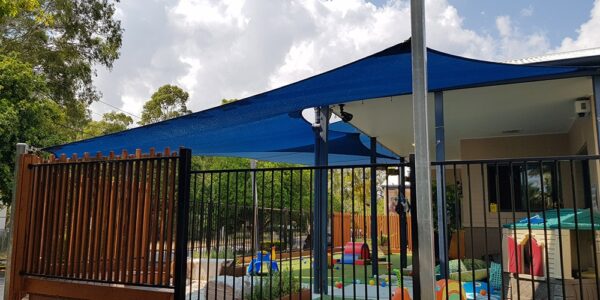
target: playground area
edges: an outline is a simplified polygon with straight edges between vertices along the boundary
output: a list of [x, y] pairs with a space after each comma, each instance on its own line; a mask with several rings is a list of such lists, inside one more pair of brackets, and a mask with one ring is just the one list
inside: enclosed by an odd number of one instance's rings
[[[258, 297], [269, 298], [269, 293], [283, 294], [280, 290], [292, 286], [296, 286], [303, 290], [310, 291], [313, 296], [322, 297], [372, 299], [391, 298], [398, 288], [405, 287], [408, 294], [412, 294], [412, 279], [410, 267], [412, 263], [412, 255], [408, 253], [403, 267], [401, 253], [380, 254], [378, 261], [369, 258], [371, 252], [366, 244], [356, 243], [358, 248], [362, 248], [363, 252], [354, 254], [349, 247], [336, 248], [333, 255], [329, 255], [330, 261], [327, 273], [327, 292], [315, 293], [311, 285], [314, 276], [313, 259], [310, 251], [299, 251], [291, 253], [278, 254], [276, 250], [259, 252], [250, 261], [248, 257], [238, 257], [234, 260], [222, 259], [220, 268], [207, 260], [203, 260], [205, 266], [197, 266], [204, 269], [199, 274], [209, 274], [208, 278], [201, 278], [193, 283], [193, 290], [198, 289], [201, 294], [212, 295], [215, 288], [220, 292], [227, 294], [224, 290], [229, 290], [231, 295], [235, 294], [235, 289], [247, 296], [261, 292], [261, 287], [265, 287], [262, 291], [263, 295]], [[379, 276], [374, 276], [373, 263], [377, 262]], [[211, 268], [219, 268], [219, 276], [212, 276]], [[282, 278], [287, 279], [288, 283], [284, 285], [274, 285], [273, 282], [281, 282]]]
[[[410, 185], [397, 179], [399, 174], [405, 174], [404, 166], [391, 165], [377, 168], [331, 168], [328, 172], [329, 204], [326, 211], [326, 237], [315, 243], [314, 216], [314, 198], [311, 192], [314, 170], [299, 168], [254, 171], [255, 177], [250, 179], [244, 171], [195, 172], [193, 182], [201, 183], [194, 188], [195, 201], [190, 204], [190, 228], [191, 236], [188, 247], [193, 253], [193, 259], [188, 260], [188, 292], [210, 299], [216, 296], [229, 295], [236, 299], [278, 299], [283, 296], [305, 292], [312, 298], [412, 299], [415, 286], [413, 261], [418, 260], [413, 230], [416, 226], [409, 200], [411, 192]], [[502, 269], [497, 256], [492, 260], [466, 255], [465, 232], [461, 231], [448, 241], [448, 265], [435, 269], [437, 299], [500, 299], [502, 290]], [[458, 222], [453, 214], [447, 220], [449, 226]], [[454, 193], [456, 189], [448, 188], [449, 193]]]
[[[344, 248], [334, 248], [333, 255], [329, 255], [327, 274], [327, 285], [319, 292], [315, 292], [312, 284], [314, 276], [314, 260], [309, 251], [299, 251], [295, 253], [280, 255], [274, 250], [260, 252], [250, 260], [244, 256], [234, 259], [222, 259], [220, 267], [209, 261], [204, 261], [204, 269], [198, 272], [206, 276], [190, 283], [190, 292], [195, 295], [200, 294], [201, 299], [207, 295], [210, 300], [213, 294], [230, 295], [236, 299], [247, 298], [276, 299], [278, 295], [288, 295], [293, 288], [311, 295], [311, 298], [358, 299], [413, 299], [412, 252], [406, 255], [404, 265], [402, 255], [398, 253], [381, 254], [377, 260], [370, 259], [371, 252], [367, 244], [357, 243], [353, 250], [351, 241]], [[501, 271], [498, 267], [490, 268], [481, 260], [464, 259], [459, 264], [457, 260], [451, 261], [448, 279], [438, 279], [436, 290], [439, 299], [501, 299], [501, 290], [491, 282], [498, 281]], [[378, 276], [375, 276], [373, 264], [378, 264]], [[215, 270], [219, 269], [219, 273], [211, 272], [211, 267]], [[435, 270], [439, 277], [439, 267]], [[194, 266], [194, 270], [203, 266]]]

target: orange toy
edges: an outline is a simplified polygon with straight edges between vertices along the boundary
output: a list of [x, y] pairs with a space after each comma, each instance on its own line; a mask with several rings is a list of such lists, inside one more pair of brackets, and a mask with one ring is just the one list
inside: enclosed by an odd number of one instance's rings
[[[441, 279], [436, 282], [435, 292], [436, 294], [436, 300], [466, 300], [467, 298], [463, 289], [461, 294], [461, 289], [459, 281]], [[447, 294], [449, 298], [446, 298], [446, 289], [448, 290]]]
[[407, 288], [401, 289], [399, 286], [395, 291], [393, 295], [392, 300], [411, 300], [410, 294]]

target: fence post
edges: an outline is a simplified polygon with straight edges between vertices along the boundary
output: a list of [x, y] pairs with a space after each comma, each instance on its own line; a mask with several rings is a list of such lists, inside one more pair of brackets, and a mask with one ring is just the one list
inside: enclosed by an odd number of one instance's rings
[[[17, 217], [18, 209], [17, 211], [18, 202], [17, 200], [18, 194], [17, 190], [20, 184], [19, 179], [22, 155], [26, 153], [28, 148], [28, 145], [24, 143], [18, 143], [16, 146], [15, 162], [14, 177], [12, 195], [12, 199], [10, 207], [10, 221], [7, 230], [9, 236], [8, 239], [8, 247], [5, 284], [3, 299], [10, 299], [11, 287], [11, 283], [14, 287], [15, 283], [10, 281], [16, 280], [16, 275], [18, 275], [18, 266], [14, 265], [13, 256], [12, 258], [14, 237], [13, 231], [16, 230], [15, 223], [17, 221]], [[17, 271], [13, 270], [14, 267]]]
[[[374, 259], [374, 263], [372, 263], [372, 276], [379, 276], [378, 267], [379, 266], [378, 259], [379, 256], [378, 251], [378, 229], [377, 206], [377, 189], [376, 176], [377, 170], [376, 166], [377, 160], [377, 154], [376, 150], [377, 142], [375, 137], [370, 137], [370, 162], [371, 166], [370, 179], [370, 203], [371, 225], [371, 239], [372, 255]], [[379, 284], [378, 280], [376, 284]], [[389, 232], [388, 235], [389, 238]]]
[[409, 157], [409, 174], [409, 178], [411, 190], [410, 197], [411, 224], [412, 236], [412, 244], [413, 242], [412, 250], [413, 258], [412, 256], [413, 284], [413, 299], [421, 299], [420, 278], [419, 271], [419, 261], [418, 232], [417, 203], [416, 197], [417, 191], [416, 187], [417, 183], [416, 181], [415, 166], [415, 155], [411, 154]]
[[187, 247], [188, 241], [189, 202], [190, 198], [190, 182], [191, 160], [191, 149], [180, 148], [179, 156], [178, 175], [178, 186], [177, 219], [175, 253], [175, 272], [174, 276], [175, 300], [181, 300], [185, 299], [185, 294], [187, 270], [187, 259], [188, 251]]

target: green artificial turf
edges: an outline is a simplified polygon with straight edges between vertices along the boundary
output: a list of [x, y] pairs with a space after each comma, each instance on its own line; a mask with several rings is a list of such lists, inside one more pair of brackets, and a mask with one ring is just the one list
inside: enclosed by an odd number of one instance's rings
[[[371, 264], [365, 265], [336, 264], [333, 268], [328, 268], [328, 281], [339, 282], [343, 282], [346, 284], [354, 283], [354, 279], [360, 280], [361, 283], [367, 283], [372, 277], [372, 268]], [[286, 271], [291, 270], [291, 273], [297, 278], [301, 278], [301, 282], [306, 283], [311, 283], [311, 275], [314, 276], [311, 271], [312, 259], [309, 257], [303, 257], [302, 260], [299, 258], [295, 258], [290, 260], [286, 259], [281, 261], [277, 260], [281, 271]], [[394, 275], [393, 269], [400, 269], [400, 254], [391, 254], [390, 257], [391, 264], [389, 268], [381, 263], [379, 271], [380, 275], [385, 275], [389, 274]], [[407, 259], [409, 267], [412, 263], [412, 256], [408, 255]], [[338, 259], [342, 255], [334, 255], [334, 259]]]

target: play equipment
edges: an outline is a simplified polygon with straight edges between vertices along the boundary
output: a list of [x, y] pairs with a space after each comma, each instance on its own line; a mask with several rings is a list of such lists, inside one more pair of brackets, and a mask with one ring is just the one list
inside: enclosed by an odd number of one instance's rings
[[343, 287], [343, 283], [341, 282], [336, 282], [335, 286], [337, 287], [335, 288], [342, 289]]
[[264, 251], [258, 251], [256, 257], [252, 259], [251, 263], [248, 265], [247, 272], [248, 275], [256, 275], [263, 274], [271, 272], [278, 272], [279, 270], [277, 262], [275, 261], [276, 253], [273, 247], [271, 253]]
[[364, 265], [370, 262], [370, 253], [368, 245], [366, 243], [358, 242], [348, 242], [344, 247], [344, 251], [342, 255], [342, 258], [337, 260], [336, 262], [342, 264], [349, 264]]
[[[593, 274], [596, 266], [600, 272], [600, 265], [594, 266], [594, 254], [597, 260], [600, 260], [600, 246], [589, 252], [590, 259], [577, 261], [576, 248], [585, 249], [593, 249], [594, 240], [596, 244], [600, 243], [600, 215], [588, 209], [576, 209], [569, 208], [557, 210], [553, 209], [520, 220], [516, 223], [503, 225], [503, 258], [504, 272], [528, 276], [547, 277], [561, 280], [561, 286], [563, 280], [575, 280], [577, 284], [577, 278], [572, 274], [578, 274], [580, 270], [591, 269]], [[550, 255], [546, 258], [545, 253], [558, 253], [562, 255]]]
[[369, 279], [369, 285], [373, 286], [374, 284], [375, 286], [375, 280], [371, 279], [370, 281]]
[[487, 296], [490, 292], [488, 288], [488, 285], [484, 282], [479, 281], [476, 281], [472, 282], [463, 282], [463, 289], [468, 300], [469, 299], [475, 299], [478, 297], [483, 297]]
[[[466, 300], [467, 298], [465, 292], [461, 287], [460, 281], [440, 279], [436, 283], [435, 292], [436, 296], [436, 300]], [[445, 296], [448, 295], [448, 298]]]
[[392, 300], [411, 300], [410, 292], [409, 291], [407, 287], [402, 288], [398, 287], [394, 292], [392, 298]]

